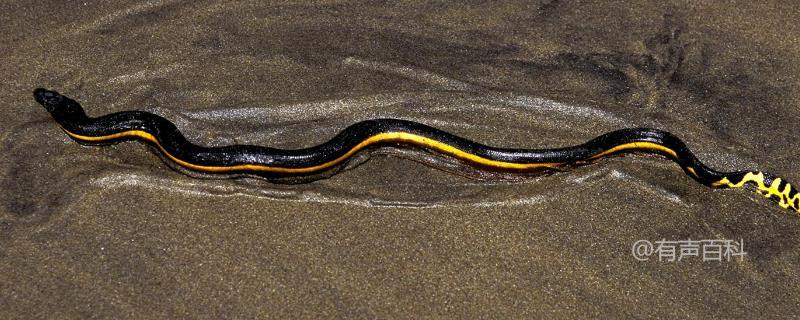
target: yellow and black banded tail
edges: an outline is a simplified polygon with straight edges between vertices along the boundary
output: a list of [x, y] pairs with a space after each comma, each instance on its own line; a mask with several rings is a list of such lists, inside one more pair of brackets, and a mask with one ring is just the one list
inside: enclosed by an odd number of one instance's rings
[[722, 188], [739, 188], [749, 186], [755, 187], [755, 192], [765, 197], [775, 200], [782, 208], [794, 210], [800, 215], [800, 194], [797, 189], [784, 179], [759, 171], [748, 171], [729, 174], [717, 181], [711, 183], [711, 187]]

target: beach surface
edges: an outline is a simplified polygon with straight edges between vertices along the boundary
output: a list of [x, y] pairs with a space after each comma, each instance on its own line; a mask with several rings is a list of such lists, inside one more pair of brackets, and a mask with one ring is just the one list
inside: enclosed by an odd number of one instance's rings
[[[127, 142], [105, 147], [82, 146], [71, 140], [32, 97], [33, 88], [45, 87], [79, 100], [91, 117], [124, 110], [146, 110], [172, 120], [192, 142], [205, 145], [251, 144], [295, 149], [320, 144], [354, 122], [376, 118], [400, 118], [424, 123], [488, 145], [524, 148], [560, 147], [578, 144], [606, 132], [627, 127], [651, 127], [669, 131], [682, 138], [704, 163], [721, 170], [761, 169], [800, 183], [800, 77], [800, 10], [793, 2], [591, 1], [420, 2], [290, 1], [45, 1], [0, 3], [0, 97], [4, 114], [0, 121], [0, 319], [328, 318], [786, 318], [800, 313], [800, 216], [748, 190], [713, 190], [691, 180], [676, 164], [656, 156], [617, 157], [568, 171], [518, 180], [476, 180], [405, 159], [402, 150], [384, 150], [364, 155], [364, 163], [328, 179], [298, 185], [274, 184], [258, 179], [197, 178], [172, 169], [145, 143]], [[718, 262], [692, 257], [673, 262], [635, 259], [631, 247], [638, 241], [718, 240], [742, 241], [746, 255]]]

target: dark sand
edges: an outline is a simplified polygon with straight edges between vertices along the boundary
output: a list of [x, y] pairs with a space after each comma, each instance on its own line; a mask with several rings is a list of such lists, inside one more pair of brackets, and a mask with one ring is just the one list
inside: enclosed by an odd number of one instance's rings
[[[52, 88], [81, 101], [91, 115], [138, 108], [170, 117], [195, 142], [212, 145], [239, 143], [294, 147], [318, 144], [352, 122], [377, 117], [396, 117], [424, 122], [488, 144], [513, 147], [550, 147], [574, 144], [616, 128], [643, 126], [665, 129], [682, 136], [704, 162], [721, 169], [759, 168], [798, 182], [800, 91], [800, 13], [795, 3], [739, 1], [700, 6], [694, 1], [547, 3], [392, 4], [378, 5], [331, 1], [264, 5], [260, 2], [92, 1], [4, 1], [0, 6], [0, 97], [5, 115], [0, 118], [0, 318], [514, 318], [545, 317], [702, 318], [797, 316], [800, 296], [800, 218], [745, 190], [713, 191], [688, 179], [674, 163], [651, 157], [615, 158], [593, 166], [519, 182], [473, 181], [392, 156], [374, 154], [369, 162], [333, 178], [304, 185], [274, 185], [259, 180], [199, 180], [169, 169], [151, 149], [138, 142], [101, 148], [83, 147], [70, 140], [30, 96], [36, 86]], [[631, 257], [631, 245], [637, 240], [743, 239], [748, 253], [743, 262], [640, 262]]]

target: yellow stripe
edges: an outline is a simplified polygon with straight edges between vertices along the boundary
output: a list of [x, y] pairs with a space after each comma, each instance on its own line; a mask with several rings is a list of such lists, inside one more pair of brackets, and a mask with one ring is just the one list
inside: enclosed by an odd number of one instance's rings
[[397, 142], [408, 143], [430, 148], [463, 160], [490, 167], [518, 170], [527, 170], [539, 168], [556, 168], [560, 163], [515, 163], [488, 159], [464, 151], [452, 146], [426, 137], [404, 132], [392, 132], [376, 134], [363, 141], [338, 158], [322, 164], [314, 166], [299, 168], [276, 167], [256, 164], [244, 164], [228, 166], [213, 166], [194, 164], [180, 159], [166, 151], [152, 134], [139, 130], [131, 130], [104, 136], [83, 136], [64, 130], [69, 135], [75, 139], [92, 142], [97, 142], [127, 137], [136, 137], [153, 143], [168, 157], [173, 161], [185, 167], [199, 171], [212, 172], [253, 171], [284, 173], [311, 173], [335, 166], [359, 151], [373, 144], [381, 142]]
[[670, 155], [677, 160], [678, 157], [675, 151], [669, 148], [659, 144], [650, 142], [632, 142], [630, 143], [622, 144], [609, 149], [595, 155], [588, 159], [596, 159], [602, 157], [606, 155], [625, 150], [644, 150], [659, 151], [664, 152]]
[[699, 178], [699, 177], [694, 168], [692, 167], [686, 167], [687, 170], [694, 176]]

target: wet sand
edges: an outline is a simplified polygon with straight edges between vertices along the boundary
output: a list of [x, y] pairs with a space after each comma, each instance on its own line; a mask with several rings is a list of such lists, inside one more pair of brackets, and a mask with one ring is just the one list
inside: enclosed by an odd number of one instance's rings
[[[653, 157], [618, 157], [571, 171], [517, 181], [475, 181], [385, 153], [373, 154], [366, 163], [329, 179], [298, 185], [277, 185], [254, 179], [198, 179], [170, 169], [149, 147], [135, 141], [102, 148], [80, 146], [65, 135], [30, 95], [35, 87], [51, 88], [80, 101], [91, 116], [138, 108], [172, 119], [191, 141], [208, 145], [240, 143], [295, 148], [318, 144], [353, 122], [387, 116], [418, 121], [491, 145], [532, 148], [573, 145], [614, 129], [639, 126], [663, 129], [681, 136], [704, 163], [723, 170], [757, 168], [799, 182], [798, 155], [800, 12], [792, 2], [705, 4], [690, 2], [505, 2], [372, 4], [352, 2], [241, 2], [208, 1], [84, 2], [0, 3], [1, 98], [7, 116], [0, 117], [0, 318], [529, 318], [533, 317], [696, 318], [785, 317], [798, 314], [800, 217], [746, 190], [712, 190], [690, 180], [674, 163]], [[637, 261], [630, 247], [639, 240], [742, 239], [747, 253], [743, 261], [707, 262], [695, 258], [679, 262]]]

